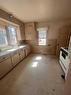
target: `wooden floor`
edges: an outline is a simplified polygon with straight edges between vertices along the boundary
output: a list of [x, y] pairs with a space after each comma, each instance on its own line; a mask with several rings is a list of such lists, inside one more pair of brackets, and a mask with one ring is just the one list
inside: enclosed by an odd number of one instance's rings
[[26, 58], [19, 64], [6, 76], [1, 80], [0, 81], [0, 95], [61, 95], [64, 85], [64, 81], [61, 77], [61, 75], [63, 72], [60, 66], [56, 57], [54, 56], [41, 55], [37, 54], [32, 54], [30, 55]]

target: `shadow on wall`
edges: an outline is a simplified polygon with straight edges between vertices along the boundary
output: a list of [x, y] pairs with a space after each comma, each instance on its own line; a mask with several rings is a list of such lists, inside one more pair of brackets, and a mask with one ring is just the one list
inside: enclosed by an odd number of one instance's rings
[[60, 47], [63, 47], [68, 49], [70, 37], [71, 35], [71, 25], [63, 25], [63, 26], [59, 28], [58, 32], [59, 34], [57, 40], [57, 55], [58, 55], [60, 51]]

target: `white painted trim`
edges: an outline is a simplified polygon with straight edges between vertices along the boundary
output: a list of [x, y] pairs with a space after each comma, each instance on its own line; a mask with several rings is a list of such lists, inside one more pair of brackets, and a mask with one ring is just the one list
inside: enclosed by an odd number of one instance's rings
[[42, 28], [37, 28], [37, 31], [47, 31], [49, 29], [45, 27]]

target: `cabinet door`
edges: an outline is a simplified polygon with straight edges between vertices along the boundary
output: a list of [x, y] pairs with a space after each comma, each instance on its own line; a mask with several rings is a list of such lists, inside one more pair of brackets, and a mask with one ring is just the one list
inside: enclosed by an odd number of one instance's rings
[[26, 40], [35, 40], [37, 36], [36, 34], [35, 25], [34, 23], [26, 23], [25, 26], [25, 36]]
[[26, 56], [30, 53], [30, 46], [26, 46], [25, 50]]
[[20, 61], [24, 59], [25, 55], [24, 49], [22, 49], [19, 51], [19, 55]]
[[16, 54], [12, 55], [12, 63], [13, 67], [20, 62], [19, 57], [19, 53], [14, 53]]
[[0, 63], [0, 79], [2, 77], [12, 69], [11, 58], [9, 58], [5, 60]]

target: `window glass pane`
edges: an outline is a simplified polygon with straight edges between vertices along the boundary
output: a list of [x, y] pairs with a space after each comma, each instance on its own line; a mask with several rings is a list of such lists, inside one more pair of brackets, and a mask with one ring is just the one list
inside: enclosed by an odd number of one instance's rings
[[4, 28], [0, 27], [0, 47], [2, 47], [8, 45], [7, 39], [6, 30]]
[[39, 31], [38, 34], [39, 32], [38, 36], [39, 40], [38, 38], [39, 44], [40, 45], [46, 45], [46, 38], [47, 34], [46, 36], [47, 31]]
[[8, 41], [10, 45], [15, 45], [17, 43], [16, 32], [16, 28], [12, 26], [9, 26], [8, 29], [8, 35], [7, 33], [8, 39], [10, 41]]
[[39, 45], [46, 45], [46, 39], [39, 39]]

